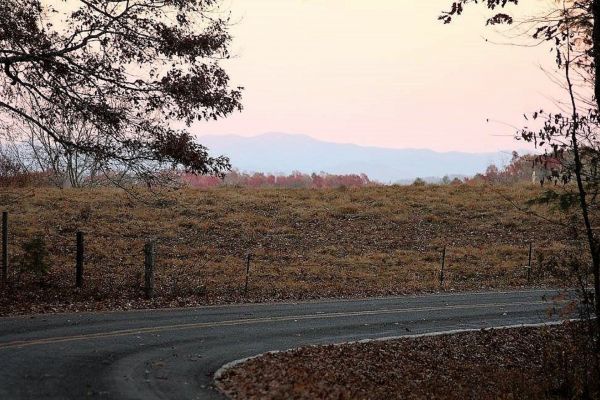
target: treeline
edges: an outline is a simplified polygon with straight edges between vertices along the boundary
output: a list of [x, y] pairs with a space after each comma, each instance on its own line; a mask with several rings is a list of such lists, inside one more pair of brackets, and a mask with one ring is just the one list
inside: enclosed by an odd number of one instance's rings
[[137, 170], [116, 164], [107, 164], [97, 159], [78, 152], [66, 152], [51, 146], [44, 145], [44, 140], [33, 136], [28, 143], [0, 143], [0, 187], [16, 187], [33, 186], [38, 187], [51, 186], [63, 188], [70, 187], [90, 187], [109, 186], [130, 187], [138, 185], [146, 185], [151, 187], [187, 185], [199, 188], [208, 188], [222, 186], [264, 188], [318, 188], [359, 187], [378, 186], [382, 184], [370, 180], [366, 174], [330, 174], [325, 172], [308, 174], [295, 171], [288, 175], [280, 175], [269, 173], [245, 173], [234, 169], [221, 176], [196, 174], [183, 172], [182, 169], [170, 169], [159, 165], [145, 166], [145, 170], [154, 171], [150, 176], [144, 175], [144, 169]]
[[181, 181], [193, 187], [202, 188], [208, 188], [222, 186], [238, 187], [261, 188], [326, 188], [379, 186], [382, 184], [370, 180], [366, 174], [356, 174], [340, 175], [323, 173], [317, 174], [307, 174], [296, 171], [288, 175], [280, 175], [260, 173], [246, 173], [232, 170], [222, 179], [212, 176], [204, 176], [189, 174], [182, 174]]
[[547, 182], [559, 183], [563, 167], [563, 163], [558, 159], [554, 157], [546, 155], [533, 155], [529, 154], [520, 156], [517, 152], [513, 152], [510, 163], [503, 168], [499, 168], [493, 164], [489, 166], [484, 173], [480, 173], [471, 178], [466, 178], [465, 183], [477, 184], [478, 183], [491, 183], [510, 184], [522, 182], [529, 182], [542, 185]]
[[[59, 167], [57, 162], [51, 163], [47, 160], [56, 160], [61, 157], [27, 158], [23, 156], [24, 152], [8, 152], [0, 146], [0, 187], [48, 186], [63, 187], [134, 186], [139, 184], [156, 186], [187, 185], [198, 188], [227, 187], [272, 188], [329, 188], [350, 187], [354, 188], [378, 186], [383, 186], [379, 182], [370, 180], [366, 174], [350, 174], [340, 175], [321, 172], [309, 174], [298, 172], [294, 172], [288, 175], [280, 175], [269, 173], [248, 173], [232, 170], [222, 178], [208, 175], [198, 175], [171, 170], [165, 170], [154, 174], [152, 180], [141, 180], [127, 171], [105, 168], [98, 168], [95, 163], [78, 157], [78, 163], [64, 162], [65, 168]], [[511, 184], [522, 182], [529, 182], [540, 184], [550, 181], [557, 183], [562, 175], [562, 163], [553, 157], [538, 155], [523, 155], [513, 152], [511, 162], [501, 169], [492, 164], [483, 172], [471, 177], [446, 176], [437, 180], [417, 178], [412, 184], [416, 186], [431, 184], [453, 185], [490, 183]], [[39, 155], [40, 151], [31, 154]]]
[[485, 172], [479, 173], [471, 177], [454, 177], [444, 176], [441, 180], [429, 181], [425, 179], [418, 178], [411, 184], [415, 186], [423, 186], [427, 184], [442, 185], [455, 185], [466, 184], [471, 185], [486, 184], [503, 184], [530, 183], [543, 185], [549, 182], [559, 184], [564, 178], [563, 170], [564, 168], [564, 162], [552, 156], [546, 155], [520, 155], [513, 151], [511, 161], [505, 166], [500, 168], [493, 164], [489, 165]]

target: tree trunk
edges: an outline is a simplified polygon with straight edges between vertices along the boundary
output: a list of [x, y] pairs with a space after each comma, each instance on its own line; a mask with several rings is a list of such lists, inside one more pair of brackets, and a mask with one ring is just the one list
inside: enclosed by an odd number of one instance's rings
[[599, 111], [600, 109], [600, 25], [595, 22], [600, 20], [600, 0], [593, 0], [592, 5], [593, 27], [592, 37], [593, 43], [593, 50], [594, 72], [594, 91], [596, 104]]
[[[592, 0], [593, 31], [592, 35], [593, 45], [594, 71], [594, 87], [595, 99], [597, 107], [597, 112], [600, 112], [600, 23], [595, 23], [600, 20], [600, 0]], [[595, 297], [595, 310], [598, 323], [600, 329], [600, 256], [598, 246], [593, 237], [593, 233], [588, 233], [590, 243], [592, 253]]]

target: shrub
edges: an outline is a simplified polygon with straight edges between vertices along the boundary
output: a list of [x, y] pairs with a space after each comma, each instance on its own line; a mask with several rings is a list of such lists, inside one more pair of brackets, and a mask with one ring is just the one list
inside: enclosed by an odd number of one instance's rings
[[0, 150], [0, 187], [22, 187], [27, 186], [30, 180], [29, 174], [27, 174], [22, 165], [10, 157], [4, 154]]
[[412, 185], [415, 186], [425, 186], [426, 184], [426, 183], [423, 179], [419, 178], [416, 178]]
[[49, 265], [47, 262], [48, 251], [47, 250], [45, 241], [43, 237], [39, 236], [22, 244], [23, 254], [21, 260], [21, 271], [32, 273], [40, 278], [44, 277], [49, 271]]

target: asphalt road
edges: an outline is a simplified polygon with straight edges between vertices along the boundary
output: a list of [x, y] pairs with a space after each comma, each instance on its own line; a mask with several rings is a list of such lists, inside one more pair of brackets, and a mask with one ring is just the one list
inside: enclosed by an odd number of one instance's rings
[[225, 363], [267, 351], [287, 349], [312, 344], [321, 344], [450, 330], [546, 322], [552, 319], [546, 312], [557, 305], [551, 298], [558, 292], [551, 290], [427, 295], [361, 300], [259, 305], [241, 305], [169, 310], [49, 315], [0, 319], [0, 400], [35, 399], [220, 399], [224, 398], [212, 387], [213, 374]]

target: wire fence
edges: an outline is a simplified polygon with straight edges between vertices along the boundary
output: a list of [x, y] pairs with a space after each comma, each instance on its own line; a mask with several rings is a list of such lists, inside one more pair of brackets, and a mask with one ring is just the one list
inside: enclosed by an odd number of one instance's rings
[[[256, 251], [239, 251], [237, 255], [230, 255], [225, 258], [206, 258], [202, 262], [233, 264], [230, 268], [237, 269], [239, 280], [236, 279], [244, 295], [248, 295], [252, 288], [254, 282], [266, 282], [276, 279], [284, 273], [288, 278], [310, 283], [311, 279], [316, 282], [323, 279], [321, 275], [337, 271], [359, 272], [364, 276], [370, 275], [391, 277], [395, 273], [401, 273], [407, 271], [407, 265], [416, 265], [411, 271], [415, 280], [430, 280], [432, 287], [445, 288], [446, 283], [459, 280], [472, 275], [474, 280], [487, 268], [484, 260], [460, 248], [455, 252], [452, 246], [427, 243], [419, 245], [393, 249], [389, 254], [371, 254], [349, 253], [344, 256], [330, 255], [315, 261], [315, 257], [260, 249]], [[137, 271], [134, 278], [143, 289], [145, 296], [151, 299], [155, 294], [156, 271], [161, 259], [161, 245], [156, 239], [146, 241], [139, 249], [131, 247], [131, 254], [140, 254], [139, 261], [128, 259], [120, 262], [132, 271]], [[540, 267], [536, 272], [535, 263], [536, 249], [533, 242], [526, 242], [516, 249], [512, 249], [510, 256], [520, 253], [512, 260], [514, 279], [520, 280], [524, 284], [530, 284], [545, 273]], [[73, 254], [73, 287], [80, 288], [84, 286], [87, 278], [86, 262], [94, 258], [93, 249], [86, 248], [86, 235], [78, 230], [73, 238], [73, 245], [59, 250], [64, 253]], [[3, 286], [10, 283], [11, 270], [15, 270], [19, 267], [11, 265], [9, 258], [9, 247], [16, 242], [11, 236], [8, 212], [2, 212], [2, 270], [1, 279]], [[176, 282], [181, 271], [177, 271], [171, 268], [171, 281]], [[167, 268], [164, 268], [158, 275], [163, 279]], [[114, 274], [105, 279], [123, 279]], [[330, 274], [332, 280], [340, 275]], [[94, 236], [91, 231], [87, 236]], [[466, 269], [465, 265], [473, 266]]]

